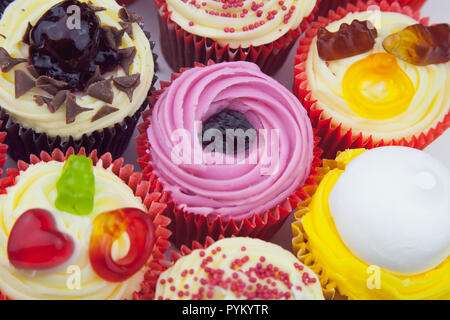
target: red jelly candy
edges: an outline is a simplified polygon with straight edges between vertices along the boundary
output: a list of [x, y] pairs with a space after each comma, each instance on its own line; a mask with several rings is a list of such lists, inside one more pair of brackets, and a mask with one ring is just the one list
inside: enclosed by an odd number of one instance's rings
[[70, 236], [57, 230], [57, 227], [53, 216], [49, 211], [42, 209], [31, 209], [22, 214], [15, 223], [11, 231], [8, 242], [7, 250], [10, 263], [15, 267], [19, 269], [41, 270], [54, 268], [63, 264], [71, 257], [74, 251], [74, 244]]
[[[102, 213], [94, 219], [94, 227], [90, 241], [90, 248], [89, 252], [91, 265], [96, 273], [102, 278], [111, 282], [120, 282], [124, 281], [133, 275], [143, 267], [148, 260], [152, 252], [154, 244], [154, 239], [153, 224], [150, 216], [141, 210], [134, 208], [124, 208]], [[129, 250], [126, 256], [115, 261], [112, 257], [111, 250], [114, 242], [122, 236], [123, 232], [127, 232], [129, 239]]]

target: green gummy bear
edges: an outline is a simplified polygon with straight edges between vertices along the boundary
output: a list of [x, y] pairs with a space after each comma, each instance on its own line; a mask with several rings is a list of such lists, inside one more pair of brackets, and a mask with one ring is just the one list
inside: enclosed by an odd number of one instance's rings
[[56, 209], [77, 215], [88, 215], [93, 210], [95, 189], [95, 178], [93, 172], [93, 164], [92, 159], [82, 156], [70, 155], [65, 164], [62, 170], [62, 173], [56, 185], [58, 195], [55, 202]]

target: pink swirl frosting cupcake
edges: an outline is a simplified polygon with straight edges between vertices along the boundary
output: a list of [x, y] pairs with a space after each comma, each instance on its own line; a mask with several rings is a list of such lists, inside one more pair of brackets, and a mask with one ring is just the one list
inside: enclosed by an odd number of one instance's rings
[[[150, 148], [150, 165], [165, 189], [169, 191], [177, 209], [205, 217], [210, 221], [219, 216], [222, 221], [241, 220], [274, 208], [285, 200], [303, 184], [309, 172], [313, 158], [314, 140], [310, 121], [304, 108], [294, 95], [275, 80], [261, 72], [257, 65], [247, 62], [230, 62], [195, 68], [185, 71], [167, 87], [155, 103], [147, 132]], [[244, 144], [239, 144], [239, 136], [227, 142], [227, 129], [249, 133]], [[216, 143], [222, 137], [225, 147], [211, 150], [205, 143], [205, 137], [213, 136]], [[212, 134], [208, 134], [207, 128], [212, 129]]]

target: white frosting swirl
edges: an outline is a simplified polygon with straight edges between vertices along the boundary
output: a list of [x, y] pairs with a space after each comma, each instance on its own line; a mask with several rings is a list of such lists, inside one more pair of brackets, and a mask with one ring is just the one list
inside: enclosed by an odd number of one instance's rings
[[186, 256], [182, 257], [169, 269], [160, 275], [155, 294], [156, 299], [208, 299], [225, 300], [248, 299], [284, 299], [307, 300], [323, 300], [323, 295], [319, 279], [313, 271], [299, 262], [293, 254], [277, 245], [257, 239], [249, 238], [230, 238], [220, 240], [204, 250], [196, 250]]
[[167, 0], [168, 8], [171, 13], [171, 19], [185, 30], [193, 34], [217, 40], [220, 45], [224, 46], [228, 44], [232, 48], [242, 47], [247, 49], [250, 45], [257, 46], [269, 43], [278, 39], [291, 30], [296, 29], [304, 18], [310, 15], [316, 4], [316, 0], [273, 0], [253, 1], [249, 0], [239, 1], [199, 0], [193, 2], [189, 0]]
[[409, 77], [414, 85], [416, 92], [408, 108], [402, 113], [390, 119], [380, 120], [362, 118], [352, 111], [344, 97], [342, 83], [346, 71], [356, 62], [361, 60], [374, 53], [386, 52], [381, 43], [387, 36], [417, 22], [413, 19], [400, 13], [373, 11], [350, 13], [343, 19], [331, 23], [325, 28], [332, 32], [336, 32], [342, 23], [351, 23], [355, 18], [361, 21], [368, 20], [376, 27], [378, 34], [374, 48], [366, 53], [343, 59], [332, 61], [325, 61], [319, 57], [317, 47], [317, 37], [312, 41], [306, 64], [308, 87], [312, 92], [311, 100], [317, 100], [317, 108], [324, 110], [323, 117], [328, 118], [333, 118], [333, 124], [338, 125], [342, 123], [343, 127], [347, 129], [352, 128], [355, 135], [361, 132], [368, 136], [372, 135], [375, 141], [383, 140], [388, 141], [392, 139], [409, 138], [422, 132], [426, 132], [442, 121], [450, 109], [450, 63], [424, 66], [415, 66], [399, 59], [397, 61], [400, 67]]
[[[94, 209], [88, 216], [79, 216], [58, 210], [54, 205], [57, 196], [56, 183], [60, 176], [64, 163], [54, 161], [46, 163], [42, 162], [31, 166], [17, 177], [15, 185], [7, 189], [7, 194], [0, 196], [0, 291], [12, 299], [112, 299], [131, 298], [134, 291], [139, 291], [145, 272], [145, 268], [123, 282], [115, 283], [106, 281], [99, 277], [90, 265], [89, 254], [89, 245], [94, 219], [97, 215], [103, 212], [125, 207], [132, 207], [146, 210], [139, 198], [135, 197], [131, 189], [118, 177], [108, 169], [103, 168], [100, 160], [94, 168], [95, 185]], [[7, 245], [10, 232], [16, 220], [26, 211], [35, 208], [40, 208], [48, 210], [53, 214], [59, 230], [71, 236], [75, 243], [76, 249], [74, 255], [66, 265], [56, 270], [44, 272], [30, 272], [16, 269], [8, 260]], [[129, 249], [129, 239], [125, 232], [121, 239], [114, 243], [112, 255], [115, 259], [125, 256]], [[76, 270], [80, 271], [80, 286], [78, 289], [71, 280]]]
[[[76, 140], [87, 134], [109, 127], [121, 121], [128, 116], [133, 114], [140, 108], [146, 97], [151, 86], [154, 73], [154, 63], [149, 41], [138, 24], [134, 22], [133, 27], [134, 41], [127, 33], [123, 36], [121, 48], [136, 47], [137, 52], [130, 69], [130, 74], [140, 73], [141, 84], [135, 89], [131, 104], [126, 93], [117, 89], [113, 86], [114, 99], [111, 106], [120, 109], [96, 121], [90, 122], [93, 117], [106, 103], [95, 98], [85, 95], [77, 98], [77, 103], [82, 107], [89, 108], [93, 111], [83, 112], [77, 116], [75, 122], [70, 125], [66, 124], [66, 111], [64, 106], [54, 113], [50, 113], [46, 107], [39, 107], [33, 99], [34, 94], [46, 95], [44, 91], [35, 88], [19, 98], [15, 99], [14, 80], [14, 70], [25, 70], [25, 64], [18, 65], [8, 73], [0, 73], [0, 106], [18, 122], [24, 127], [33, 129], [37, 132], [43, 132], [52, 137], [58, 136], [65, 137], [73, 136]], [[28, 58], [28, 46], [21, 41], [29, 21], [33, 26], [49, 8], [63, 1], [61, 0], [14, 0], [6, 9], [0, 21], [0, 33], [7, 38], [0, 37], [0, 47], [4, 47], [13, 58]], [[114, 1], [100, 0], [91, 0], [94, 5], [100, 7], [106, 7], [106, 11], [96, 12], [102, 25], [112, 26], [121, 29], [118, 13], [121, 7]], [[121, 67], [110, 75], [117, 77], [126, 75]], [[88, 2], [88, 0], [82, 0], [79, 2]]]
[[433, 269], [446, 259], [450, 253], [450, 170], [426, 153], [415, 149], [403, 147], [382, 147], [364, 152], [349, 163], [333, 188], [329, 198], [330, 210], [340, 236], [349, 249], [359, 258], [366, 263], [376, 265], [386, 270], [399, 274], [413, 274], [420, 273]]

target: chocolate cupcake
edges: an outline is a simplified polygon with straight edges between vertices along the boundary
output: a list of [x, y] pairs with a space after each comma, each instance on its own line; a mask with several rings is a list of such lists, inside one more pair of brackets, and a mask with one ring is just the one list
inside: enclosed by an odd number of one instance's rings
[[50, 151], [55, 148], [66, 149], [71, 146], [78, 150], [83, 146], [88, 152], [96, 148], [99, 153], [110, 152], [116, 157], [121, 155], [128, 143], [141, 112], [147, 105], [147, 96], [154, 80], [154, 63], [150, 44], [145, 32], [141, 28], [141, 19], [112, 1], [101, 0], [91, 1], [68, 0], [64, 1], [34, 1], [16, 0], [7, 7], [0, 21], [0, 59], [2, 75], [0, 82], [0, 101], [2, 126], [8, 133], [7, 143], [11, 146], [10, 153], [13, 158], [25, 160], [32, 154], [38, 154], [41, 150]]

